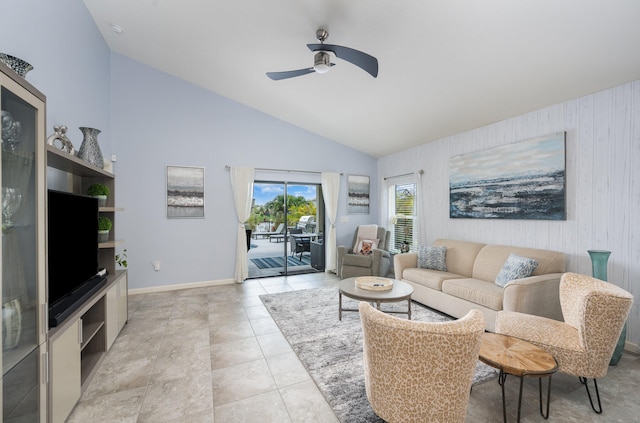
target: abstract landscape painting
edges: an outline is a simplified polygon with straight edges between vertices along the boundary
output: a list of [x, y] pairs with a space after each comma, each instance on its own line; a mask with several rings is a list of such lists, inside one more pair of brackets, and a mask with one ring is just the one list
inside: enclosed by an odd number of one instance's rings
[[369, 176], [348, 175], [347, 182], [347, 214], [369, 214], [370, 198], [370, 183]]
[[450, 159], [450, 218], [514, 219], [566, 220], [565, 195], [565, 132], [501, 146], [487, 150], [455, 156]]
[[167, 166], [167, 218], [200, 218], [204, 217], [204, 168], [195, 167]]

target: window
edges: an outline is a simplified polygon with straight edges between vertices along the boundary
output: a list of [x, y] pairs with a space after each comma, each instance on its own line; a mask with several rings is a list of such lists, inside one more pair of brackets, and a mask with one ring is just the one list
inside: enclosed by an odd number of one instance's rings
[[416, 182], [391, 184], [388, 192], [391, 237], [390, 250], [400, 251], [403, 244], [407, 243], [414, 252], [416, 248], [417, 237], [415, 232], [417, 229], [417, 222], [415, 196], [416, 194]]

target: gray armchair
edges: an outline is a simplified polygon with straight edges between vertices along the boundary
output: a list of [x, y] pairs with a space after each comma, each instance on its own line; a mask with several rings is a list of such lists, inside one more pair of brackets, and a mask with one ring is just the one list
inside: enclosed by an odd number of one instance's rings
[[391, 256], [388, 250], [389, 249], [390, 231], [378, 226], [377, 230], [378, 248], [373, 249], [371, 255], [363, 255], [354, 253], [353, 249], [358, 239], [358, 228], [356, 228], [351, 246], [338, 246], [337, 253], [337, 268], [338, 276], [343, 279], [358, 276], [380, 276], [385, 277], [388, 275], [391, 264]]

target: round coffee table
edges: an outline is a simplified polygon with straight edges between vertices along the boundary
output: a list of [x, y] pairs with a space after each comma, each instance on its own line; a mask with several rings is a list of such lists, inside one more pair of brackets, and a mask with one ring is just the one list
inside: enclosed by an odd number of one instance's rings
[[343, 311], [353, 311], [358, 312], [358, 308], [352, 309], [343, 308], [342, 303], [342, 295], [356, 300], [365, 301], [376, 304], [376, 308], [380, 311], [380, 304], [394, 302], [407, 301], [407, 311], [389, 311], [381, 310], [387, 313], [402, 314], [407, 314], [409, 320], [411, 320], [411, 296], [413, 292], [413, 287], [408, 283], [396, 280], [393, 280], [393, 286], [391, 290], [376, 291], [363, 289], [356, 286], [354, 277], [343, 280], [339, 282], [339, 320], [341, 320]]
[[[547, 352], [541, 348], [527, 341], [507, 335], [486, 332], [482, 335], [479, 356], [481, 361], [501, 371], [498, 380], [502, 390], [503, 414], [504, 422], [507, 423], [504, 386], [507, 374], [511, 374], [520, 378], [520, 383], [517, 420], [519, 423], [521, 407], [524, 377], [539, 377], [540, 412], [543, 418], [547, 419], [549, 415], [549, 405], [551, 385], [551, 377], [558, 369], [556, 360]], [[542, 377], [548, 377], [547, 397], [546, 416], [543, 412], [542, 395]]]

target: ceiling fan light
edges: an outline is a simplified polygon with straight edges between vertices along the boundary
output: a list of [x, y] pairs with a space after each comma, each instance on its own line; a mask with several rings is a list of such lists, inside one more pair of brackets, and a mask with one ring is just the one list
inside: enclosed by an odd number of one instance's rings
[[325, 52], [317, 52], [314, 57], [314, 70], [318, 73], [324, 73], [328, 72], [329, 68], [331, 67], [330, 60], [330, 55]]

